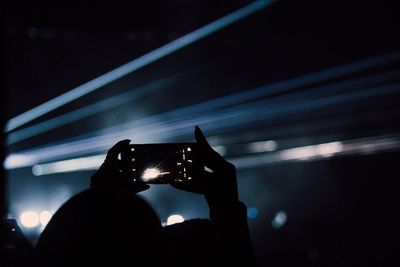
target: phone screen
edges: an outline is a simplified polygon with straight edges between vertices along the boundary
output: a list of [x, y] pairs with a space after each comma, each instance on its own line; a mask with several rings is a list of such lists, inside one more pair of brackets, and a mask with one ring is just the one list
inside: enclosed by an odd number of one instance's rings
[[197, 143], [165, 143], [163, 144], [135, 144], [131, 145], [133, 168], [135, 178], [150, 184], [162, 184], [175, 182], [188, 182], [196, 179], [203, 168], [199, 163], [197, 155]]

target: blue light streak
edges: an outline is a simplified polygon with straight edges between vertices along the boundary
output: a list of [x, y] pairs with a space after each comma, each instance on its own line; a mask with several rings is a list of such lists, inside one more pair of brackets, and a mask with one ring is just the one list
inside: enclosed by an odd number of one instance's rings
[[220, 130], [226, 128], [232, 129], [245, 127], [247, 125], [278, 118], [285, 116], [307, 112], [315, 112], [323, 108], [337, 108], [340, 104], [344, 104], [376, 97], [400, 92], [400, 83], [393, 83], [380, 86], [361, 90], [342, 93], [333, 96], [312, 98], [301, 101], [297, 99], [292, 99], [289, 101], [281, 101], [275, 104], [264, 104], [260, 101], [255, 104], [244, 104], [237, 107], [220, 110], [197, 115], [187, 116], [183, 118], [167, 121], [159, 121], [148, 125], [144, 125], [133, 128], [121, 129], [108, 133], [101, 132], [93, 134], [93, 132], [90, 137], [68, 142], [64, 140], [62, 144], [54, 144], [41, 148], [9, 155], [6, 160], [5, 167], [9, 169], [31, 166], [38, 163], [66, 158], [79, 156], [91, 153], [103, 152], [120, 139], [124, 139], [128, 136], [134, 136], [137, 143], [154, 142], [163, 141], [181, 136], [187, 136], [192, 133], [194, 124], [201, 125], [203, 129], [210, 130]]
[[[392, 53], [387, 54], [324, 70], [314, 73], [294, 78], [284, 81], [238, 93], [222, 97], [155, 116], [163, 116], [164, 118], [173, 117], [180, 117], [192, 112], [203, 112], [225, 107], [269, 95], [282, 93], [300, 87], [350, 74], [395, 61], [400, 60], [400, 50]], [[131, 92], [110, 98], [91, 105], [45, 121], [15, 132], [9, 134], [6, 138], [6, 144], [10, 145], [77, 120], [85, 118], [127, 102], [143, 95], [147, 93], [158, 91], [156, 88], [149, 90], [152, 86], [158, 86], [157, 82], [150, 84], [144, 88], [137, 88], [137, 90], [143, 90], [138, 92]], [[393, 80], [400, 76], [399, 71], [396, 71], [375, 75], [366, 78], [354, 79], [354, 86], [365, 86], [369, 84], [373, 85], [377, 82], [383, 82]], [[158, 120], [161, 117], [153, 117]], [[346, 82], [343, 86], [348, 86]], [[146, 118], [146, 120], [151, 120], [151, 118]]]
[[330, 155], [324, 155], [320, 153], [318, 147], [327, 145], [328, 143], [317, 144], [306, 146], [290, 148], [271, 153], [268, 153], [249, 155], [241, 157], [229, 159], [229, 161], [235, 165], [239, 169], [246, 169], [264, 166], [278, 162], [298, 160], [321, 160], [335, 156], [361, 154], [370, 154], [388, 151], [396, 151], [400, 149], [400, 135], [383, 135], [381, 136], [375, 136], [364, 138], [332, 142], [331, 143], [336, 143], [340, 144], [341, 149]]
[[133, 89], [129, 91], [106, 99], [84, 107], [36, 124], [32, 126], [13, 132], [6, 136], [6, 145], [11, 145], [59, 127], [94, 115], [130, 102], [141, 97], [155, 93], [171, 86], [173, 83], [189, 72], [179, 73], [171, 77], [165, 78]]
[[312, 99], [303, 99], [299, 101], [295, 99], [289, 102], [282, 102], [275, 104], [268, 105], [262, 101], [252, 104], [242, 105], [239, 107], [227, 109], [223, 111], [213, 112], [203, 116], [193, 123], [200, 125], [205, 124], [202, 128], [212, 130], [227, 128], [232, 130], [239, 127], [242, 128], [247, 125], [284, 117], [285, 116], [298, 114], [308, 112], [316, 112], [323, 108], [337, 108], [339, 104], [344, 104], [384, 95], [388, 95], [400, 92], [400, 83], [394, 83], [376, 87], [327, 97]]
[[[77, 137], [76, 139], [84, 139], [93, 136], [101, 136], [107, 134], [111, 136], [123, 129], [128, 131], [131, 129], [142, 129], [147, 131], [152, 128], [165, 126], [181, 121], [187, 121], [187, 123], [193, 125], [194, 121], [199, 120], [200, 117], [219, 117], [227, 113], [232, 114], [241, 110], [251, 110], [258, 106], [268, 106], [271, 110], [276, 108], [278, 104], [281, 105], [295, 105], [301, 99], [309, 99], [326, 96], [330, 94], [334, 94], [361, 87], [373, 86], [398, 79], [400, 76], [400, 70], [396, 70], [385, 73], [373, 75], [366, 77], [359, 78], [348, 81], [318, 87], [291, 94], [274, 97], [252, 102], [242, 105], [237, 105], [241, 102], [247, 102], [253, 98], [239, 97], [241, 93], [235, 95], [236, 97], [227, 96], [228, 101], [224, 102], [225, 97], [205, 102], [164, 113], [148, 117], [120, 125], [114, 126]], [[274, 84], [254, 89], [249, 91], [263, 91], [266, 93], [265, 97], [281, 89]], [[229, 109], [223, 109], [228, 106], [234, 106]], [[190, 115], [192, 114], [202, 114], [200, 115]], [[276, 90], [270, 90], [271, 87]], [[133, 136], [137, 136], [137, 132]]]
[[[244, 169], [258, 167], [277, 162], [299, 160], [319, 160], [342, 155], [373, 153], [398, 150], [400, 147], [400, 141], [399, 136], [382, 135], [384, 136], [379, 136], [341, 141], [337, 141], [310, 145], [285, 149], [270, 153], [258, 153], [236, 158], [229, 158], [228, 161], [233, 163], [239, 169]], [[105, 154], [101, 154], [93, 156], [84, 157], [36, 165], [32, 167], [32, 172], [35, 176], [52, 174], [66, 172], [93, 170], [97, 169], [101, 164], [106, 156]], [[253, 219], [257, 217], [258, 212], [256, 208], [250, 207], [247, 211], [248, 217]], [[248, 146], [255, 144], [251, 143]]]
[[93, 92], [110, 83], [135, 71], [156, 61], [204, 38], [234, 23], [251, 15], [260, 10], [265, 8], [275, 2], [271, 0], [265, 0], [263, 1], [257, 1], [219, 19], [203, 27], [173, 41], [123, 65], [65, 93], [36, 107], [13, 118], [8, 121], [5, 128], [5, 132], [11, 131], [27, 123], [48, 113], [81, 97]]

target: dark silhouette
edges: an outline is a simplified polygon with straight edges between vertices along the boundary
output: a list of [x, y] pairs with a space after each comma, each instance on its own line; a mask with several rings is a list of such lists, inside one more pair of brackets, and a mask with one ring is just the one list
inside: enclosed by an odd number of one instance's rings
[[217, 240], [216, 233], [211, 222], [206, 219], [194, 219], [176, 224], [174, 224], [163, 228], [165, 240], [168, 244], [166, 247], [167, 256], [170, 266], [224, 266], [222, 258], [219, 254], [220, 250], [219, 246], [216, 241]]
[[24, 235], [15, 219], [5, 219], [2, 224], [0, 230], [1, 237], [0, 248], [0, 259], [3, 267], [7, 267], [11, 266], [14, 267], [27, 266], [32, 261], [34, 250], [31, 244], [28, 240]]
[[195, 134], [199, 149], [199, 159], [203, 165], [211, 169], [213, 173], [205, 172], [197, 184], [171, 184], [176, 188], [204, 195], [210, 208], [210, 220], [193, 220], [167, 227], [163, 229], [159, 219], [151, 207], [135, 193], [148, 189], [149, 185], [132, 179], [129, 140], [120, 141], [109, 150], [105, 161], [97, 172], [92, 176], [90, 189], [71, 198], [57, 211], [40, 237], [36, 248], [37, 264], [41, 266], [67, 266], [81, 264], [88, 266], [110, 263], [115, 266], [225, 266], [234, 264], [234, 266], [255, 266], [255, 261], [247, 224], [246, 206], [240, 202], [238, 197], [235, 167], [213, 150], [198, 127], [196, 127]]

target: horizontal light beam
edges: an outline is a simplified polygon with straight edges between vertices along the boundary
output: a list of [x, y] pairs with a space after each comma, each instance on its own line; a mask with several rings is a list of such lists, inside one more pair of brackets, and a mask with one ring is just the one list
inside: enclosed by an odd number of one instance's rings
[[[261, 166], [266, 164], [297, 160], [317, 160], [342, 155], [368, 154], [372, 154], [385, 151], [400, 150], [400, 137], [377, 136], [367, 138], [355, 139], [343, 141], [338, 141], [323, 143], [280, 150], [261, 154], [255, 153], [243, 157], [228, 159], [231, 162], [239, 169], [243, 169]], [[92, 156], [35, 165], [32, 169], [33, 174], [37, 176], [44, 175], [77, 171], [95, 170], [98, 169], [105, 159], [105, 154]], [[148, 169], [143, 178], [148, 179], [156, 177], [161, 173], [156, 169]], [[246, 145], [250, 147], [254, 146], [257, 142]]]
[[[281, 94], [289, 90], [300, 87], [309, 85], [329, 79], [335, 78], [352, 73], [392, 62], [400, 59], [400, 51], [383, 55], [328, 69], [283, 81], [226, 96], [214, 99], [204, 102], [154, 116], [145, 120], [155, 119], [159, 120], [163, 117], [179, 117], [194, 112], [199, 113], [237, 104], [261, 97], [266, 97], [272, 94]], [[136, 89], [135, 91], [124, 93], [65, 114], [34, 125], [21, 130], [10, 133], [6, 138], [6, 144], [11, 145], [50, 130], [75, 121], [98, 113], [132, 100], [143, 95], [152, 93], [160, 89], [160, 85], [166, 86], [172, 82], [167, 79], [163, 79]], [[338, 87], [346, 88], [373, 85], [380, 83], [391, 81], [400, 77], [400, 70], [395, 70], [384, 73], [372, 75], [326, 86], [320, 90], [332, 90], [332, 86], [341, 89]]]
[[157, 92], [172, 85], [177, 79], [188, 72], [183, 73], [180, 73], [171, 77], [165, 78], [139, 87], [124, 93], [99, 101], [95, 103], [75, 110], [64, 114], [16, 131], [9, 133], [6, 137], [6, 145], [11, 145], [59, 127], [94, 115], [119, 106], [123, 105], [141, 97]]
[[37, 176], [60, 173], [71, 172], [76, 171], [95, 170], [99, 168], [106, 158], [105, 154], [99, 155], [72, 159], [55, 162], [43, 164], [34, 165], [32, 168], [32, 173]]
[[268, 164], [290, 161], [305, 161], [320, 160], [336, 156], [353, 155], [365, 155], [400, 150], [400, 136], [375, 136], [364, 138], [341, 141], [337, 141], [312, 145], [291, 148], [269, 153], [251, 155], [235, 158], [229, 160], [239, 169], [243, 169], [259, 167]]
[[212, 130], [228, 128], [232, 129], [245, 126], [251, 123], [258, 123], [290, 115], [316, 111], [325, 108], [337, 107], [341, 104], [345, 104], [400, 92], [400, 83], [394, 83], [372, 88], [336, 95], [320, 98], [301, 101], [294, 99], [289, 102], [281, 102], [277, 104], [264, 105], [261, 101], [255, 105], [245, 104], [240, 106], [199, 115], [195, 115], [169, 121], [159, 121], [149, 125], [138, 126], [134, 128], [120, 129], [113, 132], [96, 135], [92, 135], [86, 138], [57, 145], [50, 145], [43, 148], [12, 154], [7, 157], [4, 165], [6, 169], [11, 169], [30, 166], [41, 162], [46, 161], [69, 157], [75, 157], [86, 153], [96, 153], [102, 150], [106, 150], [118, 141], [130, 136], [135, 137], [134, 142], [142, 143], [155, 142], [163, 142], [170, 138], [185, 135], [192, 133], [194, 124], [205, 126], [203, 129]]
[[[387, 73], [374, 75], [329, 85], [313, 88], [303, 92], [292, 93], [288, 95], [279, 96], [236, 106], [230, 108], [220, 109], [212, 112], [213, 108], [209, 111], [201, 108], [206, 106], [208, 102], [206, 102], [164, 113], [148, 117], [131, 122], [111, 127], [80, 136], [76, 139], [84, 139], [96, 136], [102, 136], [108, 138], [120, 133], [122, 128], [126, 136], [134, 136], [138, 139], [142, 138], [142, 133], [148, 133], [147, 136], [156, 130], [160, 136], [162, 131], [165, 138], [170, 134], [164, 129], [169, 126], [173, 126], [170, 130], [178, 131], [184, 125], [192, 126], [195, 123], [204, 123], [217, 120], [214, 125], [218, 127], [222, 124], [218, 123], [232, 123], [237, 124], [237, 121], [232, 120], [233, 114], [240, 114], [245, 112], [254, 111], [256, 107], [262, 112], [253, 118], [262, 118], [261, 114], [266, 118], [271, 119], [279, 115], [282, 110], [290, 110], [303, 108], [310, 104], [324, 106], [320, 102], [314, 103], [316, 99], [324, 99], [324, 95], [330, 95], [342, 93], [338, 98], [334, 98], [333, 101], [346, 101], [343, 93], [356, 88], [371, 86], [397, 79], [400, 75], [400, 70], [396, 70]], [[378, 95], [399, 91], [396, 86], [389, 85], [387, 86], [373, 88], [367, 92], [363, 90], [356, 92], [356, 98], [368, 98], [366, 93]], [[205, 127], [212, 128], [206, 124]], [[353, 96], [350, 100], [355, 99]]]
[[247, 17], [260, 10], [270, 5], [276, 1], [269, 0], [257, 1], [242, 8], [188, 34], [150, 52], [119, 67], [65, 93], [36, 107], [13, 118], [8, 121], [5, 128], [5, 133], [17, 128], [56, 109], [90, 93], [95, 91], [108, 84], [135, 71], [160, 59], [181, 49], [210, 35], [242, 19]]

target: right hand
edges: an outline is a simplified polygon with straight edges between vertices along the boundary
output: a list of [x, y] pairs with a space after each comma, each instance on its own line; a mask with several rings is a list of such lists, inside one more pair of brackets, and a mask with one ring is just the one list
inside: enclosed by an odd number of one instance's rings
[[195, 127], [195, 136], [198, 146], [198, 156], [200, 163], [210, 169], [213, 172], [204, 171], [203, 175], [198, 179], [197, 183], [184, 184], [178, 183], [171, 184], [176, 188], [187, 191], [197, 193], [204, 194], [211, 209], [238, 203], [238, 193], [236, 177], [236, 169], [234, 165], [228, 162], [220, 155], [215, 151], [212, 148], [209, 144], [198, 126]]

